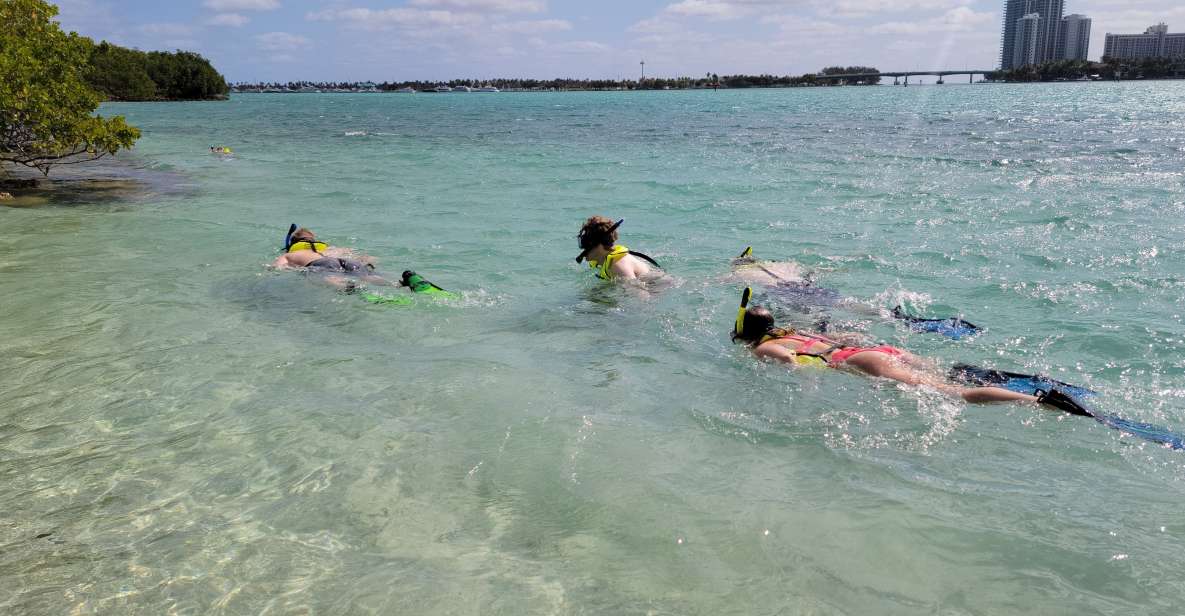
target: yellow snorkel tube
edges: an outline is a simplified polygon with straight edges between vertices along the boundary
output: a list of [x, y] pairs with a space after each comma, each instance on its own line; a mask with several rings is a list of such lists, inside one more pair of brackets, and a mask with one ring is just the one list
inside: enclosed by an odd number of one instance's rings
[[747, 313], [747, 309], [752, 293], [751, 288], [746, 287], [743, 292], [734, 327], [734, 337], [739, 336], [743, 334], [745, 317]]

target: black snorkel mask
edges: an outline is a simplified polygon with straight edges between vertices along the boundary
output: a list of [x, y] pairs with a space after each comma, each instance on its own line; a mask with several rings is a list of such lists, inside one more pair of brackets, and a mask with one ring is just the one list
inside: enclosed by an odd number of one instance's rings
[[[575, 259], [578, 264], [584, 261], [590, 251], [598, 245], [604, 243], [595, 239], [583, 230], [578, 234], [579, 247], [583, 250]], [[607, 237], [620, 227], [623, 223], [625, 219], [619, 219], [614, 225], [605, 232], [605, 237]]]

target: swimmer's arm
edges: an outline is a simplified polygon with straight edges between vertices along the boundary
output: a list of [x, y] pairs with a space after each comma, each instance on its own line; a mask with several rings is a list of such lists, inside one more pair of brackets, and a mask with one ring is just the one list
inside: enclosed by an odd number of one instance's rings
[[287, 254], [282, 254], [273, 262], [272, 267], [279, 269], [284, 269], [290, 267], [289, 260], [288, 262]]
[[785, 363], [794, 364], [797, 354], [785, 347], [775, 344], [763, 344], [754, 349], [754, 354], [760, 358], [771, 359]]

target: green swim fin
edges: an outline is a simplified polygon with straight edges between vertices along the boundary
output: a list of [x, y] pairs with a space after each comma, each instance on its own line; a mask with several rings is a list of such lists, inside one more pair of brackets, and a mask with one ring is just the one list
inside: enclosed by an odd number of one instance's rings
[[413, 271], [408, 270], [402, 273], [402, 283], [416, 293], [421, 293], [453, 299], [461, 297], [456, 293], [447, 291], [432, 283]]
[[414, 303], [413, 298], [403, 295], [389, 296], [368, 292], [362, 292], [359, 297], [371, 304], [382, 305], [406, 306]]

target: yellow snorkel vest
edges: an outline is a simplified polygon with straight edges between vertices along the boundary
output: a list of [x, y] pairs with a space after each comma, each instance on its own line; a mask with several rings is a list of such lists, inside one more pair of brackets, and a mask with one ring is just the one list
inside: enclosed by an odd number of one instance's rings
[[[827, 361], [821, 357], [814, 355], [810, 355], [795, 353], [794, 362], [799, 365], [817, 367], [829, 367]], [[766, 335], [759, 341], [758, 346], [770, 341], [780, 339], [772, 335]]]
[[287, 251], [289, 253], [302, 250], [311, 250], [315, 252], [320, 253], [328, 248], [327, 244], [315, 240], [312, 242], [301, 240], [290, 245]]
[[588, 262], [590, 267], [595, 270], [598, 277], [604, 280], [610, 280], [614, 277], [611, 271], [612, 266], [630, 253], [629, 249], [623, 245], [615, 245], [612, 249], [606, 256], [603, 261], [599, 263], [590, 259]]
[[[743, 334], [743, 327], [748, 305], [752, 294], [751, 288], [747, 287], [743, 292], [734, 327], [735, 334]], [[817, 356], [795, 353], [794, 362], [799, 365], [817, 367], [827, 367], [830, 365], [822, 358]], [[770, 334], [765, 334], [755, 346], [759, 346], [767, 342], [778, 339], [778, 337]], [[788, 330], [788, 333], [793, 333], [793, 330]]]

